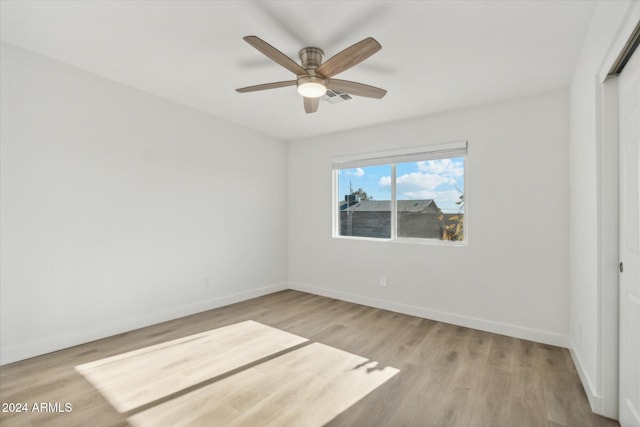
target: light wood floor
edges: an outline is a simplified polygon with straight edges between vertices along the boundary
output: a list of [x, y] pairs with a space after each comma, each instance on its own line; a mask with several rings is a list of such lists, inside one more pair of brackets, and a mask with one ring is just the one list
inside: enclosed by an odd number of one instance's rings
[[[455, 426], [617, 426], [617, 422], [592, 414], [568, 350], [293, 291], [285, 291], [0, 367], [0, 402], [29, 404], [28, 413], [0, 413], [1, 426], [165, 426], [184, 425], [221, 426], [233, 425], [258, 426]], [[33, 403], [72, 404], [72, 412], [31, 412]]]

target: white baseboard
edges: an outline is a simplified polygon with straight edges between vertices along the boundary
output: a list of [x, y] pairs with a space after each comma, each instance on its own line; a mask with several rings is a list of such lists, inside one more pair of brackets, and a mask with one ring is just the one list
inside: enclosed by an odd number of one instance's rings
[[417, 306], [386, 300], [379, 299], [301, 283], [289, 282], [289, 288], [309, 293], [387, 310], [457, 325], [527, 340], [563, 347], [568, 347], [568, 339], [565, 335], [484, 319]]
[[116, 319], [112, 322], [95, 327], [82, 329], [4, 348], [0, 349], [0, 365], [6, 364], [78, 345], [155, 324], [243, 301], [287, 289], [287, 283], [279, 283], [242, 292], [182, 306], [140, 315], [123, 319]]
[[603, 415], [604, 409], [604, 401], [601, 395], [597, 391], [596, 387], [584, 368], [584, 365], [580, 356], [575, 350], [576, 347], [572, 341], [570, 341], [569, 351], [581, 381], [592, 411], [597, 414]]

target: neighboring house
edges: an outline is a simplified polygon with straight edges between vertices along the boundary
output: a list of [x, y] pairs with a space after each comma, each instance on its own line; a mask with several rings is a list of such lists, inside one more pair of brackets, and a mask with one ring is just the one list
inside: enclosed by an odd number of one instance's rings
[[[345, 196], [345, 201], [340, 204], [340, 235], [381, 238], [390, 238], [391, 228], [391, 202], [387, 200], [372, 200], [360, 201], [352, 196]], [[398, 210], [398, 237], [427, 238], [441, 239], [443, 223], [440, 218], [441, 212], [433, 199], [425, 200], [397, 200]]]

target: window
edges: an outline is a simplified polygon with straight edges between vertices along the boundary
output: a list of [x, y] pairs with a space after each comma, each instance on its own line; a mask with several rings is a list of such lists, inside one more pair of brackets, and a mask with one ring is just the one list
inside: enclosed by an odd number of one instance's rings
[[460, 142], [405, 151], [338, 160], [333, 162], [334, 184], [334, 236], [398, 240], [423, 240], [465, 242], [465, 170], [467, 142]]

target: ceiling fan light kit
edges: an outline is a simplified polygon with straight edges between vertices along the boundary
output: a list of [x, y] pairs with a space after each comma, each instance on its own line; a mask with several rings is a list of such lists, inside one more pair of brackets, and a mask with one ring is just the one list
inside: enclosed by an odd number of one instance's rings
[[374, 39], [369, 37], [345, 49], [323, 63], [324, 55], [322, 50], [316, 47], [306, 47], [299, 51], [300, 65], [284, 54], [256, 36], [245, 36], [244, 40], [272, 60], [297, 75], [296, 80], [268, 83], [236, 89], [240, 93], [252, 92], [296, 85], [298, 93], [304, 97], [304, 108], [307, 113], [317, 112], [320, 98], [329, 90], [365, 97], [380, 99], [386, 94], [386, 90], [360, 83], [343, 80], [332, 79], [332, 77], [358, 64], [381, 49], [381, 45]]
[[297, 81], [297, 90], [299, 94], [305, 97], [314, 98], [318, 98], [323, 96], [326, 92], [326, 84], [324, 80], [314, 76], [302, 76]]

